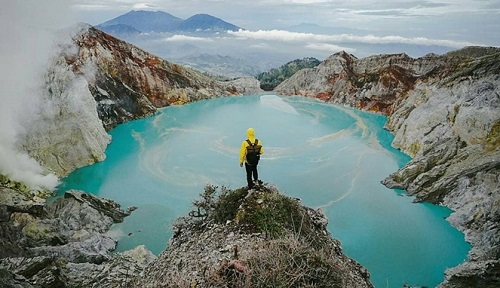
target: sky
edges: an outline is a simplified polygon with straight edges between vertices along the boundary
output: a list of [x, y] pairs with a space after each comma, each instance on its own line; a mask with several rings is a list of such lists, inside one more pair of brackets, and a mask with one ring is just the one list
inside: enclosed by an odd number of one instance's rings
[[[446, 45], [452, 48], [459, 48], [470, 45], [493, 46], [500, 46], [500, 0], [349, 0], [250, 0], [152, 0], [143, 2], [127, 0], [71, 0], [75, 18], [79, 21], [95, 25], [99, 24], [133, 10], [142, 10], [163, 11], [184, 19], [196, 14], [205, 13], [219, 18], [248, 30], [240, 36], [255, 39], [280, 39], [284, 41], [297, 41], [306, 39], [319, 47], [325, 49], [343, 47], [342, 43], [356, 42], [386, 44], [396, 43], [403, 44], [423, 43], [427, 45]], [[343, 37], [324, 39], [284, 31], [302, 23], [314, 24], [332, 28], [329, 34], [344, 35]]]

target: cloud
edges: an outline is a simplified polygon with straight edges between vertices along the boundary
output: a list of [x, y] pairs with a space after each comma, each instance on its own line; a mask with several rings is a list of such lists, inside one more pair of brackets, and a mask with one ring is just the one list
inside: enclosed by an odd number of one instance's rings
[[348, 47], [344, 47], [332, 44], [322, 43], [310, 43], [312, 44], [307, 44], [305, 47], [310, 49], [329, 52], [334, 53], [340, 51], [345, 51], [349, 53], [354, 54], [356, 51], [356, 49]]
[[210, 38], [196, 37], [184, 35], [181, 35], [177, 34], [170, 37], [163, 39], [164, 41], [171, 42], [194, 41], [197, 42], [213, 42], [214, 40]]
[[266, 43], [260, 42], [262, 43], [258, 43], [249, 45], [249, 47], [260, 49], [266, 49], [270, 48], [270, 45], [267, 43]]
[[310, 33], [291, 32], [284, 30], [263, 30], [253, 31], [240, 29], [239, 31], [228, 31], [227, 33], [236, 37], [244, 39], [260, 40], [275, 41], [283, 41], [287, 42], [306, 41], [319, 40], [324, 37], [329, 37], [325, 35], [318, 35]]
[[104, 10], [108, 10], [110, 7], [106, 5], [102, 4], [75, 4], [72, 8], [76, 10], [89, 11]]
[[146, 10], [147, 9], [157, 9], [159, 6], [155, 4], [151, 3], [137, 3], [132, 6], [134, 10], [138, 10], [142, 9]]
[[309, 42], [309, 44], [323, 45], [327, 44], [344, 43], [375, 44], [409, 44], [429, 46], [435, 45], [453, 48], [461, 48], [465, 46], [479, 46], [481, 45], [465, 41], [444, 40], [436, 39], [431, 39], [423, 37], [416, 37], [412, 38], [400, 36], [386, 36], [364, 35], [341, 34], [337, 35], [328, 35], [307, 33], [293, 32], [282, 30], [263, 30], [253, 31], [240, 29], [239, 31], [228, 31], [228, 33], [236, 37], [243, 39], [263, 40], [272, 41], [299, 42]]

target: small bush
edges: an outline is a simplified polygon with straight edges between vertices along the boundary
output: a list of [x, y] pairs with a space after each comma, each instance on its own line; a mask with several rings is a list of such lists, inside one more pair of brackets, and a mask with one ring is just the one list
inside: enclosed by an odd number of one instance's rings
[[[282, 238], [266, 241], [261, 243], [258, 249], [251, 251], [247, 254], [244, 262], [238, 261], [233, 261], [229, 263], [224, 263], [220, 269], [211, 272], [207, 282], [209, 287], [344, 287], [341, 281], [343, 272], [329, 250], [321, 249], [315, 249], [292, 235], [288, 235]], [[242, 268], [238, 269], [230, 269], [232, 262], [239, 262]]]
[[252, 271], [252, 277], [251, 282], [256, 287], [341, 287], [339, 273], [335, 259], [328, 250], [319, 249], [315, 249], [306, 243], [291, 235], [280, 239], [272, 240], [266, 244], [266, 253], [254, 253], [247, 261], [248, 265]]
[[200, 196], [201, 200], [195, 200], [193, 203], [197, 210], [190, 212], [190, 219], [183, 218], [183, 222], [194, 222], [199, 224], [210, 221], [220, 224], [225, 224], [228, 220], [232, 220], [235, 218], [238, 208], [241, 204], [244, 198], [248, 193], [246, 189], [231, 190], [225, 187], [221, 187], [210, 185], [206, 185], [204, 191]]
[[244, 209], [238, 215], [237, 219], [238, 223], [244, 225], [251, 232], [258, 232], [265, 233], [268, 237], [273, 238], [281, 236], [286, 231], [295, 231], [300, 225], [304, 218], [296, 200], [274, 193], [264, 193], [252, 199], [249, 199], [245, 204]]

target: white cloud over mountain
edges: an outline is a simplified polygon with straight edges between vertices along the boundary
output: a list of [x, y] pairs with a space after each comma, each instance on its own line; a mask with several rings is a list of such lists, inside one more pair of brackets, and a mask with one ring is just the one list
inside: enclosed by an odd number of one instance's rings
[[[288, 30], [288, 27], [302, 23], [312, 23], [326, 27], [345, 27], [358, 30], [363, 33], [354, 33], [357, 37], [349, 41], [375, 43], [417, 43], [421, 45], [445, 45], [449, 47], [460, 47], [474, 43], [492, 46], [500, 46], [500, 23], [497, 18], [500, 13], [500, 0], [390, 0], [386, 1], [372, 0], [342, 1], [344, 0], [204, 0], [152, 0], [140, 2], [129, 0], [73, 0], [72, 4], [80, 21], [92, 24], [98, 24], [133, 10], [160, 10], [185, 19], [195, 14], [206, 13], [249, 30], [257, 31]], [[365, 36], [371, 34], [379, 37]], [[293, 35], [279, 37], [294, 37]], [[259, 37], [264, 37], [261, 32]]]
[[185, 35], [177, 34], [174, 35], [166, 38], [162, 39], [167, 42], [178, 42], [187, 41], [192, 42], [190, 41], [199, 42], [213, 42], [214, 40], [210, 38], [202, 37], [197, 37]]
[[465, 46], [480, 45], [478, 44], [465, 41], [442, 40], [436, 39], [431, 39], [423, 37], [417, 37], [411, 38], [399, 36], [386, 36], [364, 35], [341, 34], [337, 35], [327, 35], [307, 33], [292, 32], [284, 30], [260, 30], [256, 31], [242, 30], [237, 31], [228, 31], [228, 33], [236, 37], [246, 39], [293, 42], [306, 42], [310, 45], [323, 45], [327, 47], [326, 45], [332, 45], [332, 48], [349, 49], [332, 44], [335, 43], [353, 43], [376, 44], [406, 44], [425, 45], [429, 46], [433, 45], [442, 46], [453, 48], [460, 48]]

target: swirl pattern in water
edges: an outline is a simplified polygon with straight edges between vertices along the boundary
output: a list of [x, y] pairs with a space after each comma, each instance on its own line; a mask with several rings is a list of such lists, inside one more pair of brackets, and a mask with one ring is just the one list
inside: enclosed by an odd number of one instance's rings
[[399, 192], [385, 188], [380, 181], [406, 163], [410, 158], [390, 147], [391, 135], [383, 129], [386, 117], [298, 97], [283, 98], [273, 95], [257, 96], [253, 95], [218, 99], [165, 108], [156, 116], [121, 125], [112, 131], [113, 141], [106, 151], [107, 159], [103, 162], [77, 170], [65, 179], [62, 189], [77, 188], [117, 201], [124, 206], [133, 205], [140, 208], [111, 231], [119, 240], [119, 250], [125, 250], [143, 243], [157, 255], [163, 250], [171, 234], [170, 225], [174, 219], [185, 214], [192, 208], [191, 203], [208, 183], [238, 189], [246, 184], [244, 168], [239, 167], [238, 153], [248, 127], [253, 127], [266, 149], [259, 165], [260, 179], [278, 187], [282, 193], [300, 198], [305, 205], [324, 210], [329, 219], [329, 229], [333, 237], [341, 240], [345, 253], [367, 267], [376, 287], [400, 287], [404, 284], [435, 286], [443, 280], [445, 268], [455, 266], [465, 259], [469, 247], [462, 234], [450, 226], [444, 219], [451, 211], [440, 207], [424, 204], [413, 204], [412, 199]]

